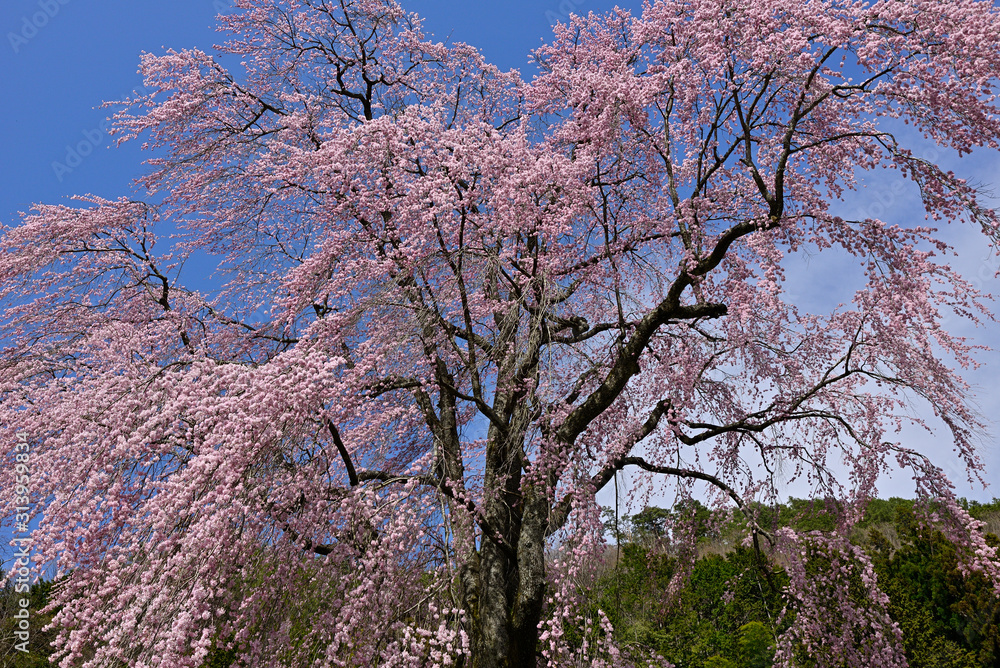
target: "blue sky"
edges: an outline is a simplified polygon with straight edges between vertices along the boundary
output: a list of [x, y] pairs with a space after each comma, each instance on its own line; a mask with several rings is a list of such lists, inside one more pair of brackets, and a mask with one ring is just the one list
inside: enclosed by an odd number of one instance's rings
[[[104, 100], [119, 99], [142, 84], [137, 69], [141, 51], [161, 52], [165, 48], [198, 47], [208, 51], [221, 38], [214, 30], [214, 15], [228, 0], [172, 0], [168, 2], [138, 2], [134, 0], [5, 0], [0, 7], [0, 139], [0, 221], [11, 225], [33, 202], [66, 203], [70, 195], [91, 193], [110, 198], [130, 193], [130, 181], [143, 172], [142, 157], [135, 143], [113, 149], [101, 126], [109, 111], [98, 107]], [[458, 0], [418, 0], [403, 5], [426, 18], [425, 28], [439, 37], [475, 44], [495, 64], [530, 74], [529, 51], [551, 36], [551, 22], [572, 12], [608, 10], [617, 3], [600, 0], [524, 0], [469, 3]], [[850, 299], [851, 292], [842, 280], [840, 261], [834, 254], [790, 260], [788, 270], [802, 307], [820, 307]], [[870, 187], [847, 206], [851, 211], [891, 199], [887, 216], [894, 222], [918, 221], [913, 189], [894, 187], [892, 180], [879, 174], [869, 179]], [[956, 229], [948, 234], [964, 255], [956, 265], [986, 289], [1000, 292], [1000, 286], [993, 276], [997, 265], [979, 235]], [[968, 377], [979, 389], [980, 404], [986, 417], [1000, 415], [995, 370], [1000, 367], [996, 353], [983, 354], [984, 369]], [[960, 174], [1000, 184], [1000, 161], [996, 155], [975, 155], [960, 162], [946, 155], [941, 158]], [[945, 441], [914, 433], [914, 443], [943, 459], [947, 470], [950, 448]], [[980, 343], [1000, 346], [996, 327], [974, 330], [957, 323], [961, 331]], [[991, 435], [983, 452], [989, 476], [1000, 470], [1000, 455]], [[886, 484], [885, 493], [908, 495], [912, 489], [906, 476]], [[960, 486], [960, 492], [980, 499], [1000, 493]], [[616, 4], [637, 11], [641, 3], [635, 0]], [[86, 154], [71, 159], [71, 149], [84, 145]]]
[[[226, 7], [229, 0], [172, 0], [168, 2], [137, 2], [133, 0], [5, 0], [0, 7], [0, 93], [5, 104], [0, 112], [0, 146], [3, 152], [0, 162], [0, 220], [9, 223], [34, 202], [57, 203], [72, 195], [90, 192], [110, 198], [128, 193], [130, 180], [142, 173], [140, 152], [135, 144], [109, 150], [109, 139], [99, 128], [110, 110], [97, 108], [105, 100], [119, 99], [142, 84], [137, 71], [141, 51], [160, 52], [165, 48], [197, 47], [207, 51], [221, 39], [213, 28], [218, 6]], [[612, 8], [615, 3], [596, 0], [562, 0], [467, 3], [459, 0], [421, 0], [403, 5], [425, 17], [427, 29], [440, 37], [476, 44], [494, 64], [528, 73], [528, 52], [551, 35], [550, 21], [572, 9], [579, 12]], [[94, 147], [71, 172], [52, 164], [72, 165], [69, 148], [84, 143]], [[639, 1], [617, 3], [638, 10]]]

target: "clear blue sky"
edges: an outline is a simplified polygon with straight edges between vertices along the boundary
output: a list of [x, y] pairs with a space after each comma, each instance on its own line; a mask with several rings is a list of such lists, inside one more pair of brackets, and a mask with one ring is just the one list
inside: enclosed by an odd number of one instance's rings
[[[141, 51], [160, 52], [165, 48], [197, 47], [210, 52], [212, 45], [222, 40], [214, 30], [214, 16], [229, 0], [172, 0], [165, 2], [126, 0], [5, 0], [0, 6], [0, 143], [0, 219], [8, 225], [34, 202], [59, 203], [70, 195], [90, 192], [110, 198], [127, 193], [130, 181], [141, 173], [141, 158], [136, 145], [110, 150], [108, 136], [99, 136], [95, 150], [70, 172], [57, 173], [52, 163], [66, 163], [67, 148], [92, 139], [110, 110], [96, 108], [105, 100], [118, 99], [142, 84], [137, 69]], [[468, 42], [480, 48], [491, 61], [504, 68], [521, 68], [527, 74], [529, 51], [551, 35], [550, 21], [572, 8], [579, 13], [612, 8], [616, 3], [603, 0], [568, 0], [465, 2], [458, 0], [421, 0], [403, 5], [425, 17], [427, 29], [439, 37]], [[641, 3], [634, 0], [616, 4], [638, 10]]]
[[[4, 0], [0, 8], [0, 193], [0, 221], [11, 225], [33, 202], [66, 203], [69, 195], [91, 193], [111, 198], [130, 193], [130, 182], [143, 171], [137, 144], [109, 149], [110, 139], [98, 129], [109, 111], [98, 108], [102, 101], [121, 98], [142, 83], [137, 73], [140, 52], [195, 46], [207, 51], [221, 38], [214, 30], [214, 16], [227, 0], [173, 0], [162, 2], [127, 0]], [[639, 0], [612, 2], [605, 0], [516, 0], [468, 3], [458, 0], [417, 0], [403, 6], [424, 16], [429, 33], [478, 46], [489, 60], [503, 68], [517, 68], [530, 75], [529, 51], [551, 35], [551, 21], [570, 12], [603, 11], [617, 4], [638, 12]], [[849, 300], [838, 269], [836, 256], [793, 261], [788, 269], [805, 307]], [[986, 289], [1000, 292], [990, 267], [995, 268], [978, 237], [960, 233], [952, 238], [968, 254], [961, 264], [971, 278], [978, 276]], [[999, 383], [994, 380], [997, 354], [985, 354], [986, 369], [969, 378], [981, 387], [981, 403], [986, 416], [1000, 415]], [[983, 181], [1000, 184], [1000, 163], [995, 156], [975, 156], [954, 167], [960, 175], [965, 171]], [[95, 147], [70, 171], [54, 168], [54, 163], [66, 164], [67, 148], [89, 142]], [[884, 182], [874, 181], [870, 193], [860, 195], [861, 206], [869, 206], [887, 193], [897, 194]], [[995, 328], [967, 332], [978, 341], [1000, 347], [1000, 339]], [[985, 452], [988, 475], [1000, 470], [1000, 457], [994, 445]], [[927, 448], [946, 458], [950, 449], [927, 437], [914, 434]], [[909, 484], [904, 480], [886, 491], [908, 496]], [[960, 491], [982, 499], [999, 492], [984, 493], [964, 486]], [[897, 202], [892, 207], [897, 215], [906, 209]]]

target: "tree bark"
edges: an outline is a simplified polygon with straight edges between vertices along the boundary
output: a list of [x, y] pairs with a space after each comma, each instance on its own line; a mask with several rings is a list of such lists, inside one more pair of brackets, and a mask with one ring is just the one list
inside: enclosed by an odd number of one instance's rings
[[535, 665], [540, 622], [545, 593], [545, 537], [549, 508], [548, 499], [532, 485], [523, 483], [522, 452], [530, 410], [523, 396], [515, 392], [499, 394], [494, 403], [495, 408], [509, 426], [506, 432], [494, 425], [489, 428], [484, 485], [487, 491], [482, 505], [487, 523], [501, 535], [501, 544], [484, 537], [481, 541], [479, 557], [480, 579], [477, 604], [469, 612], [472, 618], [472, 667], [477, 668], [515, 668]]
[[484, 543], [480, 556], [481, 570], [481, 581], [478, 610], [471, 611], [473, 619], [471, 648], [473, 668], [519, 668], [536, 666], [538, 651], [539, 624], [544, 603], [545, 589], [544, 548], [544, 529], [533, 528], [522, 530], [515, 561], [494, 543]]

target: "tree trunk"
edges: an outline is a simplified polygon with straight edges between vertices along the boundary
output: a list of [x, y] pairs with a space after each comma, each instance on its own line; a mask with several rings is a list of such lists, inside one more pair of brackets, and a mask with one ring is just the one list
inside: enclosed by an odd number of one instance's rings
[[516, 543], [516, 559], [495, 543], [484, 538], [480, 554], [480, 584], [477, 609], [470, 611], [472, 620], [472, 668], [531, 668], [536, 665], [538, 649], [539, 624], [544, 603], [545, 589], [544, 533], [547, 514], [547, 504], [544, 499], [529, 499]]
[[[536, 595], [533, 600], [527, 601], [517, 584], [520, 579], [518, 566], [509, 569], [510, 561], [502, 554], [497, 558], [483, 559], [482, 582], [478, 609], [474, 615], [472, 646], [472, 668], [531, 668], [535, 667], [539, 631], [538, 626], [543, 600], [543, 595]], [[524, 607], [537, 612], [533, 614], [518, 614], [518, 609]], [[509, 596], [511, 588], [516, 590], [513, 600]]]

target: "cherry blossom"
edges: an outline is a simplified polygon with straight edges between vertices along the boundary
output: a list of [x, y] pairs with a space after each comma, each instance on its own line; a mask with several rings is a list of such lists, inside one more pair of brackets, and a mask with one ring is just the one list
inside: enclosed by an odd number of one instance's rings
[[[580, 619], [580, 583], [603, 549], [596, 495], [625, 470], [644, 472], [647, 496], [670, 484], [746, 511], [753, 540], [786, 555], [797, 624], [780, 640], [782, 662], [811, 651], [828, 665], [906, 665], [870, 564], [846, 539], [767, 532], [751, 509], [795, 482], [844, 501], [844, 536], [888, 470], [911, 470], [926, 517], [958, 543], [967, 568], [987, 572], [1000, 589], [996, 557], [938, 465], [900, 440], [905, 424], [939, 429], [975, 478], [984, 472], [974, 444], [984, 428], [960, 369], [976, 364], [976, 346], [941, 327], [946, 316], [992, 323], [986, 298], [950, 266], [940, 227], [973, 224], [995, 245], [1000, 221], [974, 185], [926, 160], [889, 130], [903, 123], [959, 154], [1000, 148], [996, 87], [1000, 66], [1000, 11], [988, 0], [654, 0], [641, 11], [570, 17], [534, 55], [540, 73], [530, 80], [492, 66], [470, 45], [433, 41], [418, 18], [390, 0], [237, 0], [237, 10], [219, 18], [227, 40], [217, 50], [242, 62], [231, 72], [208, 52], [193, 49], [142, 55], [146, 95], [110, 104], [119, 141], [139, 141], [151, 152], [138, 201], [83, 195], [75, 207], [42, 204], [0, 232], [0, 302], [4, 310], [0, 364], [0, 435], [11, 463], [16, 432], [27, 432], [33, 453], [32, 497], [43, 517], [33, 536], [38, 569], [53, 564], [64, 578], [55, 591], [58, 666], [199, 667], [212, 649], [229, 647], [251, 666], [426, 666], [629, 665], [606, 618]], [[847, 252], [865, 283], [848, 302], [827, 313], [808, 312], [787, 296], [784, 258], [834, 248]], [[918, 188], [928, 219], [902, 224], [834, 215], [857, 194], [862, 170], [886, 170]], [[13, 464], [0, 468], [0, 515], [13, 518]], [[810, 577], [811, 557], [835, 564], [821, 581]], [[565, 640], [567, 623], [587, 630], [582, 648]]]

